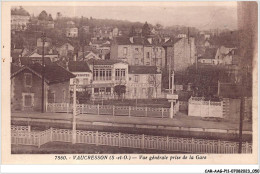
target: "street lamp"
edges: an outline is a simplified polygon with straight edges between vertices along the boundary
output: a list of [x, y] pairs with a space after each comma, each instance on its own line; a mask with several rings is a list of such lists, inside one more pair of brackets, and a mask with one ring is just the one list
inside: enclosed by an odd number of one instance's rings
[[44, 85], [45, 71], [45, 67], [44, 52], [44, 48], [46, 40], [46, 33], [44, 32], [43, 31], [41, 35], [42, 43], [42, 113], [44, 113], [44, 97], [45, 99], [44, 94]]

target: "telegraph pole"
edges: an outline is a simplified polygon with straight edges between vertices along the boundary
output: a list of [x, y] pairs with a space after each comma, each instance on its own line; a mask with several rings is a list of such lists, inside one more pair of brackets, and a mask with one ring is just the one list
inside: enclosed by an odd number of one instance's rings
[[239, 132], [239, 144], [238, 153], [242, 153], [242, 144], [243, 140], [242, 138], [243, 132], [243, 128], [244, 112], [244, 102], [245, 92], [244, 85], [247, 85], [247, 82], [245, 78], [244, 77], [246, 72], [245, 71], [244, 67], [242, 67], [242, 71], [241, 74], [242, 72], [241, 79], [241, 90], [240, 105], [240, 117]]
[[46, 39], [46, 35], [44, 31], [41, 36], [42, 42], [42, 113], [44, 113], [44, 106], [45, 108], [44, 103], [44, 97], [45, 99], [44, 90], [44, 86], [45, 70], [45, 66], [44, 51], [45, 43]]
[[73, 89], [74, 87], [73, 92], [73, 115], [72, 130], [72, 144], [75, 144], [76, 142], [76, 113], [77, 115], [76, 110], [77, 110], [76, 103], [76, 90], [77, 80], [76, 77], [73, 81]]

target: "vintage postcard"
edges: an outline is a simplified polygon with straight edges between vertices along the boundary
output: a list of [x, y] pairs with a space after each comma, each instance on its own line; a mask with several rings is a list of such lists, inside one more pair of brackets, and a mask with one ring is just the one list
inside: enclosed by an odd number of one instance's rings
[[2, 164], [9, 164], [258, 164], [258, 159], [258, 91], [257, 70], [258, 60], [258, 2], [226, 2], [221, 2], [2, 2], [2, 9], [2, 133]]

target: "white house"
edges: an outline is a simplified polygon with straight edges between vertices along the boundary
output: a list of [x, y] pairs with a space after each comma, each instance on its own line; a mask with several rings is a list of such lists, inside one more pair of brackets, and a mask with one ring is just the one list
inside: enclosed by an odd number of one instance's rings
[[88, 60], [88, 64], [89, 64], [91, 70], [93, 70], [93, 74], [92, 93], [92, 97], [96, 99], [97, 98], [115, 98], [116, 96], [115, 92], [114, 91], [114, 87], [118, 85], [124, 85], [127, 89], [128, 77], [128, 65], [127, 63], [115, 60], [99, 60], [91, 59], [93, 60]]
[[127, 94], [127, 98], [137, 98], [141, 99], [152, 98], [157, 98], [161, 96], [161, 80], [162, 76], [161, 72], [159, 72], [157, 67], [155, 66], [129, 66], [128, 77], [129, 75], [129, 80], [127, 85], [128, 87]]
[[[77, 79], [78, 83], [77, 87], [77, 91], [91, 91], [92, 73], [92, 72], [89, 67], [89, 66], [86, 62], [82, 61], [71, 61], [69, 62], [68, 63], [68, 70], [73, 73], [76, 77], [75, 78]], [[72, 90], [73, 88], [73, 79], [70, 79], [70, 89]]]
[[66, 37], [73, 38], [79, 37], [78, 36], [78, 28], [74, 27], [72, 28], [67, 28], [66, 31]]

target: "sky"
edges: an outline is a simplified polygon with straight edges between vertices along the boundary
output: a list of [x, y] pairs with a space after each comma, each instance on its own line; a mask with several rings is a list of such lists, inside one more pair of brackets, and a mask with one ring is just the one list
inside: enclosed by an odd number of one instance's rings
[[36, 17], [43, 10], [44, 10], [51, 14], [53, 18], [57, 18], [56, 17], [57, 12], [61, 12], [62, 16], [72, 17], [76, 16], [79, 17], [83, 16], [104, 19], [113, 19], [126, 20], [134, 22], [144, 22], [146, 21], [151, 24], [155, 24], [158, 23], [164, 26], [181, 25], [195, 27], [201, 30], [214, 29], [214, 28], [225, 29], [230, 29], [232, 30], [237, 28], [237, 7], [236, 2], [231, 3], [227, 4], [215, 4], [207, 2], [202, 3], [194, 5], [180, 5], [164, 6], [166, 5], [158, 6], [92, 6], [27, 6], [23, 6], [30, 14], [34, 14]]

